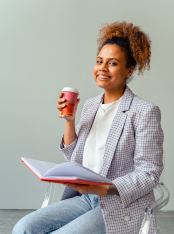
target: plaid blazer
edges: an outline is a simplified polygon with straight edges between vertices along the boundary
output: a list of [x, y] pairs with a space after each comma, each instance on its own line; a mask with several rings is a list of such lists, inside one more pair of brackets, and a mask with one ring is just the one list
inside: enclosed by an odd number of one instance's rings
[[[160, 122], [161, 120], [161, 114], [159, 108], [151, 103], [144, 100], [133, 94], [127, 85], [123, 97], [113, 121], [106, 141], [101, 175], [111, 180], [115, 185], [119, 191], [119, 195], [99, 196], [99, 201], [106, 229], [106, 234], [138, 234], [143, 218], [146, 206], [154, 201], [154, 195], [153, 190], [156, 186], [163, 169], [163, 133]], [[63, 141], [63, 137], [60, 145], [60, 149], [68, 161], [75, 161], [82, 164], [83, 152], [86, 139], [90, 130], [104, 93], [103, 93], [93, 98], [87, 99], [84, 105], [79, 123], [76, 128], [76, 139], [68, 146], [64, 148]], [[62, 196], [62, 200], [76, 196], [78, 192], [66, 186]], [[154, 219], [150, 234], [155, 234], [157, 229], [156, 221]]]

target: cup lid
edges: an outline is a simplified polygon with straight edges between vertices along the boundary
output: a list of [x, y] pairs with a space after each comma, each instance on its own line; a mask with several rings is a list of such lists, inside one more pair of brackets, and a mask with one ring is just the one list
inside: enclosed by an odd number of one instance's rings
[[77, 93], [79, 94], [79, 93], [78, 89], [70, 87], [64, 87], [62, 91], [62, 92], [65, 91]]

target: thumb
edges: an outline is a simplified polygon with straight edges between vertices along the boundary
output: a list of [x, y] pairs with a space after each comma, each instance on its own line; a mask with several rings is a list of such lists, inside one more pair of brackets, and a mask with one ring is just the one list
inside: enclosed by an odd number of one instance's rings
[[81, 99], [77, 99], [77, 106], [79, 104], [80, 100]]

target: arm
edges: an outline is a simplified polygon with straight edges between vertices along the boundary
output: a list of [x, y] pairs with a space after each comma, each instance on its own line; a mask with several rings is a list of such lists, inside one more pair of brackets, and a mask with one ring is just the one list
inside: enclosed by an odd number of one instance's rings
[[75, 128], [75, 119], [71, 120], [73, 121], [67, 121], [66, 119], [65, 128], [64, 137], [63, 141], [64, 139], [64, 143], [66, 146], [70, 145], [74, 140], [75, 142], [76, 137]]
[[[79, 130], [80, 128], [84, 113], [85, 113], [86, 107], [86, 101], [84, 105], [82, 111], [80, 120], [75, 129], [75, 117], [73, 121], [67, 121], [66, 119], [65, 127], [65, 131], [60, 143], [59, 148], [63, 153], [66, 160], [69, 161], [70, 161], [72, 154], [75, 148], [77, 143]], [[65, 146], [66, 144], [66, 148]]]
[[123, 207], [129, 206], [128, 205], [140, 197], [152, 191], [156, 186], [158, 182], [163, 169], [163, 133], [160, 122], [161, 120], [161, 116], [159, 108], [156, 106], [152, 106], [145, 110], [142, 114], [139, 121], [138, 125], [135, 131], [135, 135], [136, 143], [134, 155], [134, 166], [135, 170], [127, 174], [112, 181], [115, 185], [118, 190]]
[[77, 184], [69, 183], [65, 183], [65, 185], [66, 185], [82, 194], [86, 193], [100, 195], [100, 196], [115, 195], [119, 195], [118, 192], [117, 187], [116, 189], [115, 185], [89, 185]]

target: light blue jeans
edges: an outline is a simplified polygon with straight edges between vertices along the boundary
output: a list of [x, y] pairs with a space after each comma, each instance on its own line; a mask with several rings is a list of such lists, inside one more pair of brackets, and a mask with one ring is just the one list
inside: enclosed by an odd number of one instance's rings
[[46, 207], [35, 211], [22, 218], [13, 228], [12, 234], [50, 234], [48, 233], [55, 234], [93, 234], [91, 233], [100, 234], [106, 234], [105, 227], [97, 195], [88, 194], [84, 194], [80, 197], [78, 196], [55, 203]]

